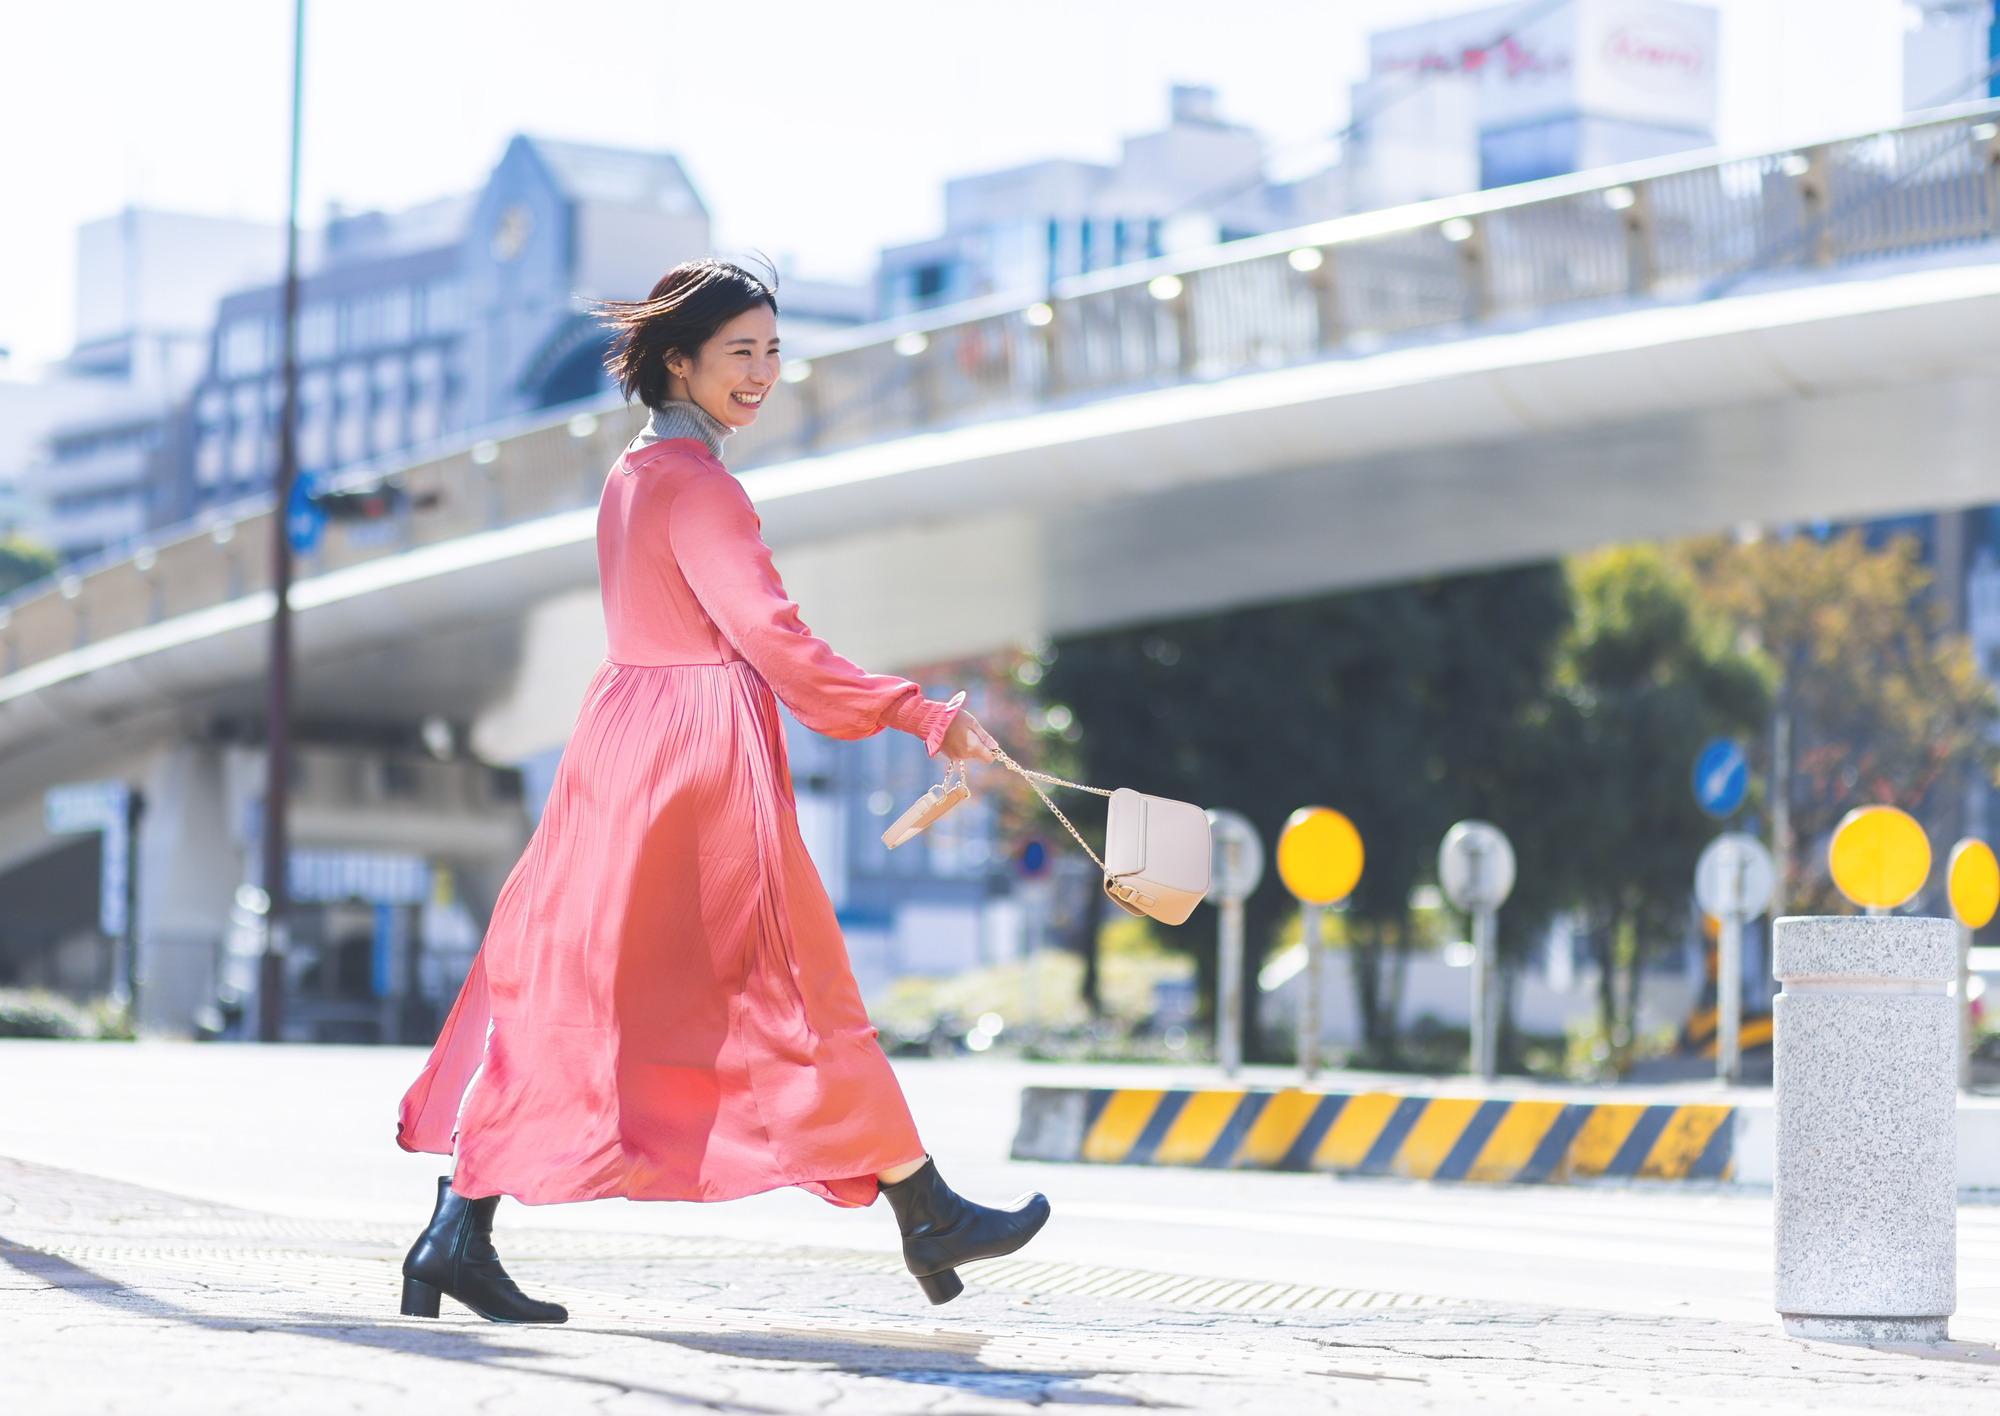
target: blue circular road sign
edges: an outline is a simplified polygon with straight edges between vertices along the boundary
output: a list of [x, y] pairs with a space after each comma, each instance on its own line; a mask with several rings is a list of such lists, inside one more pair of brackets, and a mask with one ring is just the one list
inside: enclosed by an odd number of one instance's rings
[[1743, 804], [1748, 788], [1748, 760], [1743, 745], [1733, 739], [1715, 738], [1706, 743], [1697, 758], [1693, 772], [1693, 789], [1695, 798], [1701, 810], [1712, 817], [1725, 818], [1734, 814]]
[[294, 554], [307, 555], [317, 544], [326, 523], [326, 513], [317, 500], [318, 479], [310, 474], [299, 474], [294, 478], [286, 511], [286, 533]]

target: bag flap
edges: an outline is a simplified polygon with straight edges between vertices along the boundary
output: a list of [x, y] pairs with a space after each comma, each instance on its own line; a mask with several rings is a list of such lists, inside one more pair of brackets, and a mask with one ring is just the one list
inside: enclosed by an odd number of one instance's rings
[[1212, 865], [1212, 843], [1206, 813], [1199, 807], [1172, 799], [1147, 796], [1122, 787], [1112, 794], [1107, 820], [1105, 862], [1106, 875], [1114, 879], [1139, 876], [1174, 889], [1206, 894]]
[[1191, 804], [1164, 798], [1145, 798], [1145, 878], [1176, 890], [1205, 896], [1209, 888], [1212, 865], [1211, 829], [1205, 811]]
[[1147, 860], [1147, 797], [1129, 788], [1120, 788], [1111, 793], [1107, 817], [1104, 864], [1107, 875], [1114, 877], [1145, 871]]

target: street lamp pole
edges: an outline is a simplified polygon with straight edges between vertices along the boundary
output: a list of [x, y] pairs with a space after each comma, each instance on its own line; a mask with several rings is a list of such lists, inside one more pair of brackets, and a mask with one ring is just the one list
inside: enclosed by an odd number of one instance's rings
[[264, 950], [260, 963], [258, 1037], [265, 1042], [281, 1041], [285, 1011], [286, 959], [289, 941], [289, 908], [287, 871], [292, 651], [290, 588], [294, 568], [287, 515], [297, 472], [296, 428], [298, 405], [297, 330], [299, 298], [299, 232], [298, 219], [305, 0], [294, 0], [294, 19], [286, 266], [283, 297], [281, 382], [282, 388], [271, 522], [273, 611], [270, 629], [267, 722], [267, 775], [263, 817], [263, 883], [269, 899]]

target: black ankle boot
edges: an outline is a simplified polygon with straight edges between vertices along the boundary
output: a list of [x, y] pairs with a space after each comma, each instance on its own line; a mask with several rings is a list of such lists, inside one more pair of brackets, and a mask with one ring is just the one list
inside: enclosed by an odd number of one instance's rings
[[469, 1200], [452, 1191], [450, 1177], [440, 1177], [436, 1209], [428, 1227], [412, 1247], [403, 1264], [402, 1315], [437, 1318], [440, 1294], [448, 1294], [489, 1321], [512, 1323], [563, 1323], [569, 1315], [561, 1305], [533, 1300], [523, 1294], [502, 1268], [490, 1234], [499, 1196]]
[[955, 1269], [957, 1264], [1011, 1254], [1026, 1245], [1050, 1218], [1050, 1204], [1038, 1191], [1022, 1196], [1006, 1209], [985, 1207], [960, 1198], [944, 1182], [929, 1157], [919, 1171], [901, 1181], [879, 1186], [897, 1216], [903, 1237], [906, 1264], [933, 1305], [949, 1302], [964, 1290]]

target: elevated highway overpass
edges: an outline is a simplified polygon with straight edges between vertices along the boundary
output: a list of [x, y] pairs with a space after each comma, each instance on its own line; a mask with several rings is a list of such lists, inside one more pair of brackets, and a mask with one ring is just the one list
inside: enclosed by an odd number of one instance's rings
[[[730, 452], [809, 622], [857, 660], [885, 666], [955, 657], [1026, 639], [1408, 577], [1519, 562], [1617, 539], [1969, 506], [2000, 499], [2000, 109], [1955, 109], [1891, 132], [1743, 159], [1656, 162], [1357, 217], [1065, 282], [1042, 298], [997, 298], [855, 333], [791, 363], [785, 388]], [[417, 852], [498, 870], [519, 846], [520, 816], [494, 812], [474, 761], [435, 765], [455, 777], [429, 797], [394, 800], [354, 763], [408, 744], [420, 719], [452, 722], [483, 761], [519, 762], [560, 744], [601, 647], [592, 542], [596, 485], [637, 421], [627, 409], [597, 405], [391, 468], [406, 497], [390, 520], [334, 525], [297, 584], [302, 733], [333, 764], [299, 806], [302, 845], [395, 839]], [[151, 784], [156, 809], [141, 859], [160, 951], [213, 949], [217, 909], [242, 875], [244, 803], [226, 765], [259, 741], [269, 510], [251, 505], [12, 597], [0, 615], [0, 870], [44, 856], [40, 795], [54, 781], [120, 775]], [[214, 821], [206, 837], [168, 808], [200, 801]]]

